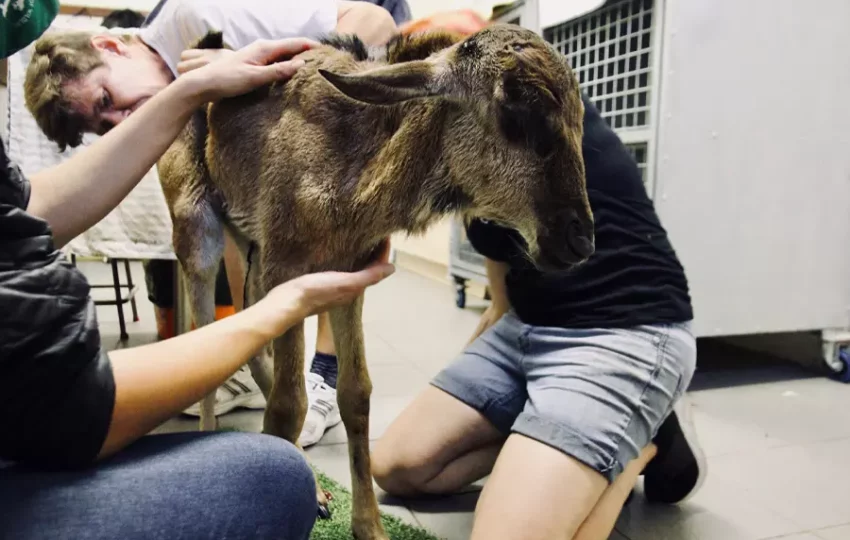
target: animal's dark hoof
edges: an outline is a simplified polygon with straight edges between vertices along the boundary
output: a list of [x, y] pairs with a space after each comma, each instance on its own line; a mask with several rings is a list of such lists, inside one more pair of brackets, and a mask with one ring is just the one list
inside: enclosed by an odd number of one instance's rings
[[329, 507], [324, 505], [318, 505], [318, 518], [326, 520], [331, 518], [331, 513]]

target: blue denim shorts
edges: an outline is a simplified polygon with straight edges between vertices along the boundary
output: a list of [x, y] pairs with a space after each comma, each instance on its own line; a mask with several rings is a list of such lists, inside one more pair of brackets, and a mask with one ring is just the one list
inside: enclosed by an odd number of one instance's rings
[[526, 325], [512, 313], [508, 313], [476, 339], [456, 360], [437, 375], [432, 384], [482, 413], [494, 426], [505, 434], [518, 433], [555, 448], [596, 470], [612, 482], [654, 437], [658, 429], [689, 385], [696, 366], [696, 346], [690, 322], [621, 328], [570, 329]]

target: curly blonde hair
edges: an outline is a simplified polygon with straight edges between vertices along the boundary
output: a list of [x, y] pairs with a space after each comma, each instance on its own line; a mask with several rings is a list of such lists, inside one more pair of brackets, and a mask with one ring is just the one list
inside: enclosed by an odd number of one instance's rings
[[24, 91], [26, 107], [35, 118], [39, 127], [50, 140], [56, 142], [63, 152], [68, 146], [75, 147], [80, 145], [87, 126], [86, 118], [74, 109], [65, 89], [67, 83], [81, 79], [104, 63], [99, 52], [92, 44], [93, 32], [71, 31], [46, 34], [35, 43], [33, 54], [26, 72]]

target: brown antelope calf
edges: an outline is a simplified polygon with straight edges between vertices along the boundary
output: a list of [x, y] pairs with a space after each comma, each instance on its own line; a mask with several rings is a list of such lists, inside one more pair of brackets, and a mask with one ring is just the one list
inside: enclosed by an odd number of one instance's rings
[[[357, 38], [334, 38], [300, 56], [307, 62], [290, 81], [211, 105], [196, 116], [158, 165], [174, 225], [174, 247], [186, 277], [192, 312], [198, 327], [214, 320], [214, 282], [223, 248], [223, 228], [233, 233], [248, 264], [247, 303], [251, 304], [276, 285], [307, 272], [358, 269], [369, 262], [386, 237], [400, 230], [419, 234], [440, 217], [452, 213], [495, 221], [517, 229], [526, 243], [528, 257], [542, 268], [567, 270], [593, 253], [593, 221], [586, 194], [581, 145], [583, 108], [576, 79], [563, 56], [533, 32], [499, 24], [466, 39], [439, 33], [397, 38], [380, 51], [369, 52]], [[338, 401], [348, 437], [354, 501], [352, 529], [359, 540], [385, 539], [372, 484], [368, 431], [371, 385], [365, 359], [360, 300], [330, 313], [339, 360]], [[272, 342], [273, 370], [261, 358], [250, 362], [252, 373], [268, 399], [263, 431], [296, 443], [306, 411], [302, 324]], [[215, 426], [210, 399], [205, 401], [203, 426]], [[221, 34], [205, 37], [206, 48], [222, 47]], [[327, 503], [319, 489], [319, 504]]]

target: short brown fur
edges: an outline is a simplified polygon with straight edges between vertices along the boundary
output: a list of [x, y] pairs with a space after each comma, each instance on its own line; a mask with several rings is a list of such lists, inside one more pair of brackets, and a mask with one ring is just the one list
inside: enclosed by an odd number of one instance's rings
[[[399, 38], [388, 45], [385, 58], [360, 61], [347, 52], [327, 45], [302, 54], [306, 64], [287, 84], [276, 84], [242, 97], [214, 103], [196, 117], [159, 163], [160, 176], [173, 219], [175, 251], [186, 275], [193, 315], [198, 326], [214, 321], [214, 282], [223, 247], [223, 228], [232, 232], [249, 264], [247, 304], [254, 303], [276, 285], [305, 273], [327, 270], [354, 270], [366, 265], [383, 239], [396, 232], [421, 233], [438, 218], [451, 213], [503, 223], [521, 232], [530, 258], [538, 265], [563, 270], [583, 261], [593, 250], [593, 222], [586, 195], [581, 145], [583, 109], [576, 79], [563, 58], [535, 34], [517, 27], [496, 25], [466, 39], [441, 33]], [[354, 501], [352, 529], [359, 540], [385, 539], [372, 486], [368, 441], [370, 382], [365, 360], [361, 315], [362, 297], [351, 305], [332, 311], [331, 318], [339, 359], [338, 400], [349, 443]], [[260, 358], [251, 362], [252, 373], [268, 398], [263, 431], [296, 442], [307, 410], [303, 371], [303, 332], [301, 324], [272, 342], [273, 370]], [[205, 399], [203, 426], [210, 427], [211, 403]]]

